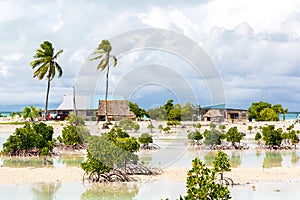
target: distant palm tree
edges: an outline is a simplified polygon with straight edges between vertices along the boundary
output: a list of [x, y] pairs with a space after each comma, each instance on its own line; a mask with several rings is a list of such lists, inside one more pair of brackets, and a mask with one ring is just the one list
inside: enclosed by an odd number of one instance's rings
[[114, 66], [118, 65], [117, 64], [117, 58], [113, 55], [110, 54], [112, 49], [112, 47], [109, 41], [107, 40], [102, 40], [100, 44], [98, 46], [94, 54], [97, 54], [97, 56], [89, 60], [95, 60], [100, 59], [100, 61], [97, 67], [97, 70], [104, 71], [106, 68], [106, 83], [105, 102], [105, 120], [108, 121], [107, 103], [108, 93], [108, 84], [109, 70], [110, 58], [112, 57], [114, 61]]
[[33, 56], [35, 60], [30, 63], [33, 69], [38, 68], [34, 73], [33, 77], [35, 78], [36, 77], [40, 80], [44, 79], [45, 74], [48, 83], [47, 88], [46, 99], [45, 112], [45, 116], [47, 119], [48, 107], [48, 100], [50, 88], [50, 83], [56, 75], [56, 70], [58, 73], [58, 78], [62, 77], [63, 72], [61, 66], [55, 61], [58, 57], [63, 51], [64, 50], [60, 50], [56, 53], [54, 53], [54, 48], [50, 42], [48, 41], [44, 41], [36, 51], [36, 54]]

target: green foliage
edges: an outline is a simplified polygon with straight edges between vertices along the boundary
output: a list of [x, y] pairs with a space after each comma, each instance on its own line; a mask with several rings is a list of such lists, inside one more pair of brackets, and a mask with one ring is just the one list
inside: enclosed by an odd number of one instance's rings
[[180, 104], [176, 104], [172, 110], [170, 110], [167, 116], [167, 119], [170, 121], [181, 121], [181, 109], [182, 111]]
[[260, 113], [260, 121], [278, 121], [279, 119], [278, 115], [275, 111], [270, 108], [267, 108], [263, 109]]
[[33, 121], [37, 118], [39, 117], [39, 113], [43, 112], [42, 111], [40, 108], [38, 109], [33, 106], [29, 106], [31, 107], [24, 107], [23, 110], [23, 118], [25, 119], [29, 119], [29, 121]]
[[197, 113], [196, 112], [195, 108], [193, 108], [192, 104], [188, 102], [187, 102], [181, 110], [181, 120], [184, 121], [189, 121], [193, 120], [193, 115]]
[[219, 127], [219, 128], [223, 133], [225, 131], [226, 127], [224, 124], [220, 124]]
[[193, 140], [196, 140], [198, 144], [199, 140], [203, 139], [203, 135], [199, 132], [201, 131], [195, 130], [197, 131], [188, 131], [188, 137], [187, 135], [188, 139], [195, 141]]
[[231, 171], [230, 166], [231, 168], [230, 161], [230, 160], [227, 154], [220, 150], [217, 153], [217, 154], [213, 163], [214, 168], [216, 172], [220, 172], [222, 173], [226, 171]]
[[248, 109], [248, 118], [250, 119], [254, 119], [257, 121], [278, 121], [279, 119], [278, 114], [286, 114], [288, 110], [289, 109], [283, 109], [282, 105], [278, 104], [273, 105], [273, 107], [270, 103], [261, 101], [259, 102], [253, 102], [251, 106]]
[[241, 141], [243, 137], [242, 133], [238, 132], [238, 131], [237, 127], [232, 127], [227, 131], [226, 136], [227, 141], [232, 143], [232, 145], [235, 145], [235, 143], [239, 143]]
[[255, 136], [255, 140], [258, 141], [262, 138], [262, 136], [258, 131]]
[[135, 131], [139, 130], [140, 126], [137, 123], [130, 119], [125, 119], [121, 120], [118, 124], [118, 128], [119, 127], [126, 131], [127, 130], [135, 130]]
[[62, 131], [62, 138], [58, 136], [58, 140], [66, 145], [75, 145], [79, 144], [82, 145], [84, 142], [90, 135], [89, 130], [85, 127], [82, 125], [77, 126], [73, 125], [69, 125], [65, 127], [64, 127]]
[[230, 192], [227, 187], [222, 185], [215, 182], [216, 178], [216, 172], [214, 169], [210, 169], [205, 166], [206, 165], [202, 163], [200, 159], [196, 158], [192, 161], [192, 169], [188, 171], [187, 176], [187, 185], [186, 183], [187, 191], [187, 195], [183, 198], [186, 199], [205, 199], [224, 200], [231, 199]]
[[159, 126], [158, 124], [158, 129], [161, 130], [163, 129], [163, 125], [161, 123]]
[[169, 133], [171, 129], [169, 126], [166, 126], [166, 127], [162, 129], [165, 133]]
[[128, 104], [128, 106], [130, 110], [131, 111], [136, 115], [137, 119], [140, 119], [145, 116], [149, 117], [149, 115], [146, 111], [146, 110], [139, 107], [137, 103], [134, 103], [129, 101]]
[[262, 128], [262, 132], [263, 138], [262, 138], [265, 142], [266, 145], [275, 146], [280, 146], [280, 145], [282, 141], [282, 134], [283, 132], [281, 128], [277, 129], [276, 130], [274, 125], [269, 125], [267, 126]]
[[98, 158], [92, 155], [88, 149], [87, 151], [87, 160], [84, 162], [80, 164], [81, 168], [83, 169], [86, 174], [92, 175], [97, 174], [99, 178], [100, 174], [110, 172], [112, 168], [105, 164]]
[[247, 128], [247, 129], [251, 134], [251, 132], [253, 128], [250, 124]]
[[138, 141], [142, 144], [146, 144], [153, 143], [153, 140], [152, 135], [151, 135], [148, 133], [142, 133], [140, 137], [139, 136]]
[[128, 133], [119, 128], [111, 128], [110, 132], [102, 134], [102, 136], [93, 136], [89, 137], [89, 142], [88, 151], [91, 155], [83, 165], [84, 169], [88, 169], [87, 173], [91, 173], [94, 169], [92, 165], [94, 160], [95, 161], [103, 163], [96, 166], [99, 172], [99, 168], [101, 168], [100, 172], [105, 171], [109, 169], [113, 169], [124, 166], [126, 167], [126, 162], [130, 161], [135, 162], [138, 160], [138, 156], [133, 153], [139, 150], [140, 146], [135, 137], [130, 137]]
[[167, 126], [177, 127], [175, 126], [180, 125], [180, 121], [176, 120], [171, 120], [173, 121], [167, 121]]
[[7, 140], [3, 145], [3, 152], [6, 153], [10, 153], [14, 152], [18, 150], [31, 150], [35, 148], [39, 149], [41, 151], [41, 155], [49, 155], [53, 148], [53, 127], [51, 126], [47, 126], [46, 124], [42, 123], [35, 124], [25, 123], [24, 127], [20, 128], [17, 128], [13, 134], [9, 136]]
[[151, 133], [154, 128], [155, 128], [151, 122], [150, 125], [149, 123], [147, 127], [150, 131]]
[[203, 126], [199, 123], [195, 123], [194, 125], [193, 123], [193, 127], [197, 128], [198, 129], [199, 129]]
[[149, 117], [152, 119], [157, 120], [166, 120], [167, 118], [167, 114], [163, 106], [159, 106], [161, 107], [152, 108], [148, 110]]
[[171, 110], [175, 108], [174, 107], [173, 101], [174, 103], [173, 99], [169, 99], [164, 106], [163, 106], [166, 112], [167, 116], [168, 116]]
[[10, 115], [11, 119], [13, 120], [17, 113], [15, 112], [11, 112]]
[[217, 125], [212, 122], [209, 124], [210, 129], [215, 129]]
[[73, 113], [72, 113], [70, 114], [69, 114], [67, 118], [68, 122], [72, 125], [78, 126], [80, 125], [84, 126], [85, 125], [85, 121], [82, 117], [78, 116]]
[[212, 126], [210, 127], [214, 127], [209, 130], [205, 130], [204, 133], [204, 144], [207, 145], [220, 145], [221, 143], [221, 139], [224, 139], [224, 134], [219, 131], [215, 129], [215, 126], [212, 122], [211, 124]]

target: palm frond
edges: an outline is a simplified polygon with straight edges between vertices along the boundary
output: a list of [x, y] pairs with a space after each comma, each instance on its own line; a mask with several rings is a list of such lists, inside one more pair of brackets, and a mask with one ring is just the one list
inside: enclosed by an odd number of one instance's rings
[[63, 52], [63, 50], [59, 50], [55, 55], [54, 57], [53, 55], [53, 59], [57, 59], [59, 55]]
[[113, 56], [114, 64], [114, 68], [118, 63], [117, 59], [113, 54], [112, 58]]
[[52, 65], [49, 70], [49, 72], [48, 76], [50, 79], [51, 82], [55, 76], [56, 72], [55, 69], [55, 67], [56, 66]]
[[98, 55], [100, 56], [97, 56], [93, 58], [89, 59], [90, 61], [99, 59], [103, 57], [103, 55]]
[[61, 66], [57, 63], [55, 62], [54, 64], [56, 69], [58, 73], [58, 77], [59, 79], [62, 75], [63, 73]]
[[109, 59], [110, 58], [106, 57], [105, 58], [101, 60], [97, 68], [97, 70], [99, 70], [103, 71], [106, 67], [108, 65]]
[[41, 80], [43, 79], [49, 68], [49, 64], [47, 63], [46, 63], [40, 67], [39, 70], [38, 79]]

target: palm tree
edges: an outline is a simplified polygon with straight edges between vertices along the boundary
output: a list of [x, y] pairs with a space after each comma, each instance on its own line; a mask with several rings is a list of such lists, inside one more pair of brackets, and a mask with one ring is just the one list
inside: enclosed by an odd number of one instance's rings
[[36, 51], [36, 54], [32, 57], [34, 57], [34, 62], [33, 60], [30, 64], [34, 70], [36, 67], [37, 69], [34, 73], [33, 78], [37, 77], [40, 80], [42, 80], [46, 74], [47, 84], [46, 102], [45, 109], [45, 116], [47, 119], [48, 105], [48, 100], [50, 88], [50, 83], [56, 75], [56, 70], [58, 73], [58, 77], [59, 79], [62, 75], [62, 69], [60, 65], [55, 61], [58, 57], [63, 51], [64, 50], [60, 50], [56, 53], [54, 53], [54, 48], [50, 42], [48, 41], [44, 41]]
[[108, 89], [108, 84], [109, 70], [110, 58], [112, 57], [114, 61], [114, 68], [117, 64], [117, 58], [113, 55], [110, 54], [112, 49], [112, 47], [109, 41], [107, 40], [102, 40], [100, 44], [98, 46], [94, 54], [97, 54], [97, 56], [89, 60], [95, 60], [100, 59], [100, 61], [97, 67], [97, 70], [104, 71], [106, 68], [106, 83], [105, 102], [105, 120], [108, 121], [107, 105]]

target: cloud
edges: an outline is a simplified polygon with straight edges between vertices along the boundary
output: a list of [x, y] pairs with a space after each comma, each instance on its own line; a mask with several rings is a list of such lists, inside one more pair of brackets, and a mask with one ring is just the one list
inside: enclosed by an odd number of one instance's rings
[[[167, 1], [131, 2], [83, 0], [69, 1], [21, 1], [13, 0], [0, 2], [0, 29], [1, 33], [0, 44], [0, 88], [1, 94], [0, 105], [9, 105], [43, 104], [46, 88], [46, 80], [39, 81], [32, 78], [33, 71], [29, 64], [33, 59], [34, 52], [45, 39], [53, 43], [55, 50], [64, 49], [63, 55], [58, 59], [65, 73], [62, 78], [53, 80], [52, 85], [50, 103], [57, 104], [62, 100], [64, 94], [72, 93], [72, 87], [76, 82], [78, 74], [90, 54], [102, 39], [111, 38], [121, 33], [140, 28], [151, 27], [168, 29], [181, 33], [190, 38], [203, 47], [217, 68], [222, 78], [224, 84], [228, 105], [244, 108], [248, 107], [252, 101], [266, 100], [283, 104], [293, 110], [300, 110], [297, 103], [300, 91], [297, 86], [300, 75], [298, 51], [300, 51], [299, 37], [300, 33], [300, 5], [297, 0], [283, 1], [259, 0], [247, 1], [232, 0], [224, 1], [220, 0], [206, 1]], [[144, 63], [151, 63], [172, 66], [187, 79], [193, 83], [200, 83], [191, 71], [187, 70], [180, 71], [179, 65], [184, 65], [183, 61], [163, 53], [147, 51], [140, 55], [132, 53], [121, 59], [116, 74], [112, 73], [112, 86], [118, 83], [118, 76], [131, 68], [123, 65], [140, 65]], [[140, 97], [152, 90], [146, 88], [143, 94], [135, 93], [136, 97]], [[202, 96], [200, 101], [207, 102]], [[95, 70], [95, 74], [102, 76]]]

